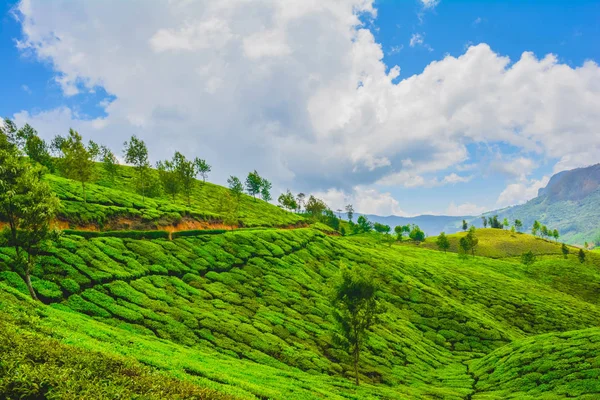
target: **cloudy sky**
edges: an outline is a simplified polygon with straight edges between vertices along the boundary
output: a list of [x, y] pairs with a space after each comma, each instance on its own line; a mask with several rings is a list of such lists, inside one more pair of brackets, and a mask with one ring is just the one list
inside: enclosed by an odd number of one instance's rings
[[387, 215], [446, 214], [474, 214], [532, 199], [554, 172], [600, 162], [600, 1], [525, 1], [372, 0], [119, 0], [25, 0], [1, 2], [0, 55], [0, 115], [31, 123], [46, 140], [73, 127], [85, 136], [120, 151], [124, 140], [135, 133], [147, 142], [153, 162], [171, 156], [177, 149], [190, 157], [201, 156], [214, 166], [209, 180], [223, 184], [229, 175], [244, 175], [254, 168], [274, 183], [275, 197], [285, 189], [319, 194], [334, 210], [350, 201], [359, 212]]

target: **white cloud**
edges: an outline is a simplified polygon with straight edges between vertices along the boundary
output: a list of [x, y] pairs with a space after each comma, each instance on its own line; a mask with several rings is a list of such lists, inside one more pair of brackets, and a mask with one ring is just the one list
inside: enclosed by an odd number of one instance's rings
[[424, 42], [424, 38], [422, 34], [418, 33], [414, 33], [411, 37], [410, 42], [410, 47], [414, 47], [418, 45], [422, 45]]
[[[164, 2], [128, 1], [115, 4], [97, 1], [25, 0], [20, 3], [23, 37], [18, 47], [52, 64], [65, 95], [84, 94], [100, 86], [116, 98], [105, 107], [106, 117], [92, 122], [68, 109], [19, 113], [21, 120], [31, 122], [45, 138], [78, 126], [83, 135], [118, 149], [129, 135], [135, 133], [147, 142], [153, 160], [170, 157], [175, 149], [208, 159], [213, 165], [212, 180], [223, 183], [229, 174], [241, 175], [255, 168], [272, 180], [276, 187], [313, 191], [334, 187], [348, 191], [378, 182], [416, 186], [445, 179], [440, 173], [469, 161], [468, 144], [501, 142], [559, 163], [560, 167], [575, 165], [583, 159], [589, 164], [600, 151], [600, 135], [595, 134], [600, 123], [600, 67], [591, 61], [575, 68], [560, 63], [552, 54], [538, 60], [531, 52], [512, 62], [483, 44], [470, 47], [459, 57], [448, 56], [427, 66], [422, 73], [396, 81], [401, 70], [383, 64], [384, 52], [370, 30], [361, 25], [358, 13], [377, 17], [371, 0], [321, 1], [317, 0], [192, 2], [183, 0]], [[410, 168], [401, 163], [410, 158]]]
[[440, 0], [420, 0], [424, 8], [426, 8], [430, 9], [434, 8], [439, 4]]
[[477, 25], [481, 23], [483, 21], [481, 17], [477, 17], [473, 22], [473, 25]]
[[465, 183], [470, 181], [473, 177], [471, 176], [462, 176], [456, 174], [456, 173], [452, 173], [446, 176], [445, 176], [441, 182], [443, 184], [448, 184]]
[[488, 210], [484, 207], [478, 206], [474, 204], [469, 202], [457, 205], [453, 202], [451, 202], [446, 211], [445, 214], [451, 216], [477, 216]]
[[536, 169], [538, 165], [533, 159], [520, 156], [511, 158], [502, 156], [501, 154], [497, 154], [496, 158], [490, 162], [490, 167], [492, 171], [501, 173], [512, 178], [518, 178], [523, 181], [528, 176]]
[[510, 184], [502, 191], [498, 198], [496, 203], [499, 207], [503, 207], [517, 204], [521, 204], [537, 196], [539, 189], [546, 186], [550, 178], [549, 176], [545, 176], [539, 180], [534, 179], [521, 181], [521, 182]]
[[419, 33], [414, 33], [411, 37], [410, 41], [409, 43], [410, 47], [415, 47], [420, 46], [426, 49], [431, 52], [433, 49], [429, 44], [425, 43], [424, 39], [424, 35]]
[[388, 52], [387, 54], [390, 55], [394, 55], [400, 53], [400, 51], [405, 47], [402, 45], [398, 45], [396, 46], [392, 46]]
[[343, 210], [346, 204], [352, 204], [356, 212], [364, 214], [372, 214], [384, 216], [392, 215], [403, 216], [408, 216], [400, 207], [399, 202], [388, 192], [381, 192], [372, 188], [366, 188], [356, 185], [350, 193], [345, 192], [338, 189], [330, 189], [324, 192], [318, 192], [314, 193], [315, 196], [322, 199], [332, 210], [342, 209]]
[[21, 87], [23, 91], [27, 92], [25, 93], [31, 94], [32, 92], [32, 91], [29, 87], [28, 85], [23, 84]]

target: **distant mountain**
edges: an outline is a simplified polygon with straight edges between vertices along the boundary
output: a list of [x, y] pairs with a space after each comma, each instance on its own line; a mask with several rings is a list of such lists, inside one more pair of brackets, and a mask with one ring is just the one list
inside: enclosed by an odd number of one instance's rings
[[530, 228], [536, 219], [550, 228], [555, 228], [559, 230], [564, 241], [575, 244], [582, 244], [586, 241], [592, 243], [600, 240], [600, 163], [592, 166], [557, 173], [552, 177], [546, 187], [539, 190], [537, 197], [524, 204], [488, 213], [486, 215], [498, 214], [500, 218], [508, 218], [511, 222], [518, 218], [523, 221], [524, 226]]
[[[600, 247], [600, 199], [600, 163], [592, 166], [560, 172], [552, 176], [545, 188], [539, 189], [538, 196], [527, 203], [485, 213], [486, 217], [497, 215], [501, 220], [507, 217], [512, 224], [516, 218], [522, 221], [525, 229], [529, 230], [535, 219], [553, 229], [558, 229], [561, 234], [561, 240], [572, 244], [595, 243]], [[416, 224], [429, 236], [436, 235], [443, 231], [447, 233], [453, 233], [461, 230], [461, 223], [463, 219], [478, 227], [482, 226], [481, 216], [444, 216], [426, 215], [411, 217], [364, 215], [371, 221], [382, 223], [393, 227], [397, 225]]]

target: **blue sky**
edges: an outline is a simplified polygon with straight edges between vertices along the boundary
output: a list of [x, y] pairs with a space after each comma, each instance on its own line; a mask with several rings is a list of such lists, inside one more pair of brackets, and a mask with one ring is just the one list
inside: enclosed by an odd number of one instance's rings
[[[558, 170], [600, 162], [593, 154], [600, 149], [600, 132], [592, 130], [598, 118], [590, 107], [598, 100], [599, 90], [593, 83], [598, 65], [581, 68], [586, 61], [600, 62], [600, 1], [381, 1], [348, 0], [348, 6], [326, 9], [318, 5], [284, 9], [268, 2], [247, 12], [239, 9], [222, 10], [207, 6], [174, 5], [169, 9], [155, 3], [123, 2], [114, 12], [100, 3], [28, 0], [13, 14], [14, 1], [1, 2], [0, 62], [0, 115], [32, 123], [46, 140], [72, 126], [80, 130], [83, 135], [116, 147], [134, 132], [147, 141], [153, 160], [168, 157], [171, 151], [182, 149], [191, 156], [201, 155], [213, 162], [213, 181], [223, 184], [228, 176], [256, 168], [272, 179], [277, 190], [289, 189], [319, 194], [334, 208], [351, 201], [359, 211], [380, 214], [475, 213], [525, 201]], [[360, 10], [361, 26], [349, 23], [353, 11]], [[557, 57], [547, 68], [541, 60], [550, 53]], [[519, 63], [523, 52], [532, 52], [536, 58]], [[516, 92], [533, 81], [530, 91]], [[502, 66], [502, 57], [510, 57], [510, 63]]]

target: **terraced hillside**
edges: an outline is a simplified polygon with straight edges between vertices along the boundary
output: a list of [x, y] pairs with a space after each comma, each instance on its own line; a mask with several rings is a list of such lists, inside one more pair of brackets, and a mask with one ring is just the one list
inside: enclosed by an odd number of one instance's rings
[[[46, 179], [62, 202], [59, 217], [63, 228], [73, 228], [99, 230], [123, 230], [174, 229], [200, 229], [218, 226], [223, 222], [223, 201], [229, 189], [207, 182], [197, 181], [194, 187], [189, 208], [185, 198], [180, 195], [175, 200], [163, 194], [145, 199], [134, 191], [135, 185], [133, 179], [135, 171], [131, 167], [119, 166], [114, 180], [110, 180], [100, 166], [96, 165], [96, 183], [86, 185], [86, 202], [84, 202], [81, 185], [77, 182], [52, 174], [46, 175]], [[242, 194], [237, 215], [240, 226], [250, 227], [265, 226], [289, 226], [303, 223], [303, 218], [298, 215], [286, 212], [266, 202]]]
[[[288, 230], [255, 230], [167, 239], [139, 240], [106, 236], [87, 239], [73, 235], [66, 236], [40, 259], [41, 268], [34, 272], [34, 285], [46, 305], [33, 305], [21, 293], [28, 293], [18, 277], [8, 271], [8, 249], [2, 249], [0, 254], [0, 310], [16, 336], [39, 335], [79, 349], [101, 351], [97, 357], [127, 357], [127, 362], [147, 364], [153, 368], [148, 374], [166, 374], [168, 379], [192, 385], [195, 390], [215, 391], [239, 398], [307, 399], [314, 398], [399, 398], [488, 399], [521, 392], [523, 398], [544, 394], [549, 398], [600, 395], [598, 382], [597, 348], [599, 305], [600, 257], [594, 255], [582, 264], [573, 256], [547, 255], [532, 267], [525, 267], [515, 258], [494, 259], [483, 256], [461, 260], [456, 255], [413, 246], [380, 246], [371, 236], [334, 237], [312, 228]], [[371, 270], [381, 287], [380, 295], [387, 310], [367, 341], [359, 372], [366, 384], [357, 387], [348, 379], [353, 371], [347, 355], [332, 340], [334, 325], [329, 295], [341, 263], [361, 265]], [[561, 337], [561, 348], [553, 355], [574, 354], [570, 361], [537, 367], [549, 349], [542, 343], [552, 343]], [[42, 371], [17, 371], [20, 375], [7, 375], [0, 387], [14, 387], [23, 376], [41, 380]], [[515, 392], [512, 379], [535, 371], [543, 376], [531, 375], [520, 392]], [[38, 356], [18, 354], [8, 360]], [[60, 394], [59, 383], [52, 387]]]

